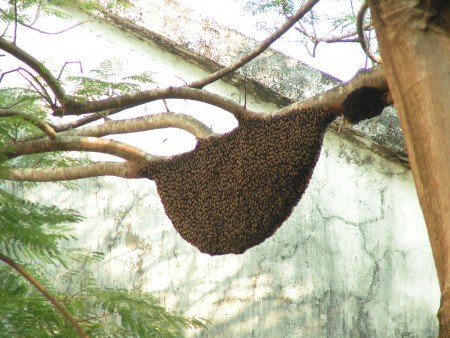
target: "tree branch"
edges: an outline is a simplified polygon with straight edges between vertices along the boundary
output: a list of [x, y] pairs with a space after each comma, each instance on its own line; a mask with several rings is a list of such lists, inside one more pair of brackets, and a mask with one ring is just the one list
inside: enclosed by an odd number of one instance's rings
[[0, 260], [2, 261], [18, 272], [21, 275], [41, 293], [61, 314], [71, 325], [78, 333], [79, 337], [87, 338], [89, 337], [84, 330], [77, 321], [64, 306], [64, 305], [57, 300], [40, 282], [36, 279], [23, 267], [14, 261], [10, 258], [0, 253]]
[[50, 125], [42, 121], [40, 121], [34, 117], [28, 114], [17, 111], [12, 111], [8, 110], [0, 109], [0, 118], [3, 117], [19, 116], [25, 120], [31, 123], [43, 131], [50, 138], [54, 140], [56, 136], [55, 131]]
[[13, 0], [14, 16], [14, 24], [13, 39], [13, 43], [15, 44], [17, 39], [17, 35], [18, 17], [17, 0]]
[[[381, 113], [380, 108], [387, 106], [392, 103], [387, 84], [382, 67], [378, 66], [368, 70], [363, 70], [358, 72], [352, 79], [329, 90], [301, 102], [295, 102], [290, 105], [283, 108], [276, 113], [279, 114], [286, 114], [293, 110], [308, 109], [315, 109], [335, 112], [336, 116], [340, 115], [344, 115], [352, 122], [357, 122], [363, 119], [375, 116], [369, 114]], [[355, 109], [351, 104], [355, 98], [362, 101], [361, 106]], [[377, 111], [370, 111], [372, 104], [376, 105]], [[367, 98], [367, 102], [363, 101]]]
[[86, 102], [68, 102], [59, 109], [54, 112], [55, 116], [81, 115], [89, 113], [100, 112], [112, 109], [127, 107], [128, 108], [162, 99], [187, 99], [207, 103], [223, 109], [233, 114], [238, 120], [250, 116], [258, 114], [245, 108], [232, 100], [226, 98], [214, 93], [199, 89], [184, 86], [180, 87], [157, 88], [143, 91], [131, 94], [126, 94], [102, 100]]
[[[330, 43], [353, 42], [359, 42], [359, 38], [357, 37], [358, 33], [356, 30], [345, 33], [338, 35], [326, 36], [318, 37], [314, 36], [307, 32], [305, 28], [302, 26], [298, 27], [296, 26], [293, 28], [309, 39], [314, 43], [318, 43], [322, 42], [326, 43]], [[369, 26], [371, 25], [365, 25], [363, 30], [368, 30]]]
[[35, 58], [14, 44], [1, 37], [0, 38], [0, 48], [26, 64], [42, 77], [51, 89], [59, 101], [64, 104], [69, 101], [69, 98], [62, 87], [59, 82], [45, 66]]
[[127, 161], [125, 162], [98, 162], [87, 164], [68, 167], [48, 168], [18, 168], [8, 169], [3, 179], [19, 181], [48, 182], [63, 181], [95, 177], [106, 176], [115, 176], [129, 179], [134, 178], [143, 178], [138, 173], [138, 168], [133, 164]]
[[320, 1], [318, 0], [311, 0], [306, 3], [293, 15], [276, 31], [267, 38], [257, 47], [252, 51], [231, 65], [216, 72], [208, 76], [203, 79], [190, 83], [188, 87], [195, 88], [202, 88], [209, 84], [214, 82], [219, 79], [233, 72], [241, 67], [255, 58], [263, 52], [274, 42], [290, 29], [295, 23], [312, 9], [314, 5]]
[[124, 108], [119, 108], [100, 113], [95, 113], [87, 115], [77, 120], [60, 125], [52, 125], [53, 129], [57, 132], [61, 132], [76, 128], [98, 120], [111, 115], [116, 114], [129, 108], [130, 107], [122, 107]]
[[356, 19], [358, 20], [356, 21], [357, 31], [358, 35], [360, 44], [364, 52], [375, 64], [379, 64], [381, 63], [381, 59], [373, 53], [370, 49], [364, 33], [364, 17], [369, 7], [368, 6], [367, 2], [364, 2], [359, 10]]
[[57, 151], [83, 151], [104, 153], [112, 155], [131, 161], [147, 161], [156, 157], [149, 154], [135, 147], [121, 142], [93, 137], [61, 136], [58, 135], [55, 140], [43, 139], [19, 142], [8, 144], [12, 149], [5, 153], [6, 157], [9, 159], [24, 155]]
[[100, 125], [83, 128], [66, 132], [67, 135], [102, 137], [107, 135], [129, 133], [172, 127], [182, 129], [192, 134], [198, 139], [209, 137], [215, 133], [204, 124], [191, 116], [172, 112], [163, 113], [141, 117], [122, 120], [110, 120]]
[[43, 34], [50, 35], [56, 35], [61, 34], [79, 26], [88, 22], [90, 22], [93, 20], [85, 20], [87, 21], [80, 22], [64, 29], [58, 31], [52, 32], [50, 32], [43, 30], [37, 28], [32, 25], [27, 24], [23, 22], [18, 22], [19, 24], [30, 29], [38, 32]]

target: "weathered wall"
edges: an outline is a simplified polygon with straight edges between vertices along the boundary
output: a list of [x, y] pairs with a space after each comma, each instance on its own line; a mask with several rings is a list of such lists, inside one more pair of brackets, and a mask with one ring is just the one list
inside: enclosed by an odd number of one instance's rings
[[[144, 179], [131, 181], [115, 178], [81, 180], [79, 191], [67, 191], [54, 184], [39, 185], [28, 197], [33, 200], [42, 200], [78, 209], [87, 219], [76, 227], [80, 244], [106, 253], [105, 261], [99, 264], [98, 275], [103, 284], [141, 289], [156, 294], [168, 308], [211, 320], [209, 331], [189, 333], [197, 337], [434, 337], [437, 333], [436, 313], [439, 301], [439, 290], [425, 226], [417, 199], [411, 172], [402, 165], [391, 162], [329, 130], [326, 136], [320, 158], [307, 191], [289, 219], [272, 237], [244, 254], [213, 257], [201, 253], [183, 240], [175, 231], [165, 215], [153, 182]], [[187, 81], [204, 76], [204, 71], [153, 44], [135, 40], [106, 25], [88, 24], [61, 36], [50, 36], [49, 40], [39, 39], [39, 52], [43, 54], [53, 46], [58, 46], [58, 52], [51, 56], [56, 68], [68, 59], [62, 52], [68, 47], [71, 60], [81, 59], [86, 69], [105, 59], [125, 60], [124, 69], [130, 73], [146, 69], [155, 71], [155, 79], [160, 86], [180, 84], [179, 76]], [[189, 150], [194, 144], [193, 137], [167, 130], [148, 133], [127, 139], [153, 153], [172, 153]], [[202, 104], [192, 104], [179, 100], [168, 102], [173, 111], [193, 113], [217, 131], [231, 130], [236, 122], [227, 114]], [[210, 87], [211, 89], [243, 102], [243, 92], [222, 82]], [[273, 111], [274, 103], [249, 96], [248, 101], [252, 108], [264, 111]], [[135, 109], [133, 113], [157, 113], [165, 109], [161, 102]], [[22, 33], [18, 43], [29, 43], [27, 50], [33, 50], [34, 33]], [[76, 47], [79, 40], [84, 48]]]

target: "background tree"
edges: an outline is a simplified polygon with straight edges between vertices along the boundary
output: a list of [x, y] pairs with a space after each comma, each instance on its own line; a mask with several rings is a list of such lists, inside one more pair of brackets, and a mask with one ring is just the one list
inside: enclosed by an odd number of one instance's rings
[[[292, 1], [276, 1], [268, 4], [276, 4], [287, 21], [254, 50], [231, 65], [206, 77], [179, 87], [157, 88], [139, 91], [139, 86], [150, 81], [148, 74], [139, 74], [113, 82], [105, 80], [101, 71], [93, 78], [80, 77], [69, 79], [78, 83], [78, 91], [69, 93], [61, 81], [61, 74], [56, 75], [16, 43], [17, 25], [33, 26], [34, 19], [20, 13], [30, 2], [12, 1], [11, 6], [2, 15], [13, 25], [0, 40], [0, 49], [23, 62], [27, 66], [12, 70], [28, 81], [31, 87], [11, 90], [8, 97], [13, 97], [0, 113], [5, 126], [2, 142], [4, 162], [8, 167], [3, 175], [5, 179], [20, 181], [55, 181], [109, 175], [127, 178], [158, 177], [160, 169], [190, 156], [158, 157], [126, 144], [103, 138], [103, 136], [169, 127], [181, 128], [191, 133], [200, 141], [213, 137], [212, 130], [190, 116], [170, 112], [113, 122], [108, 117], [116, 113], [147, 102], [176, 98], [200, 101], [217, 106], [232, 113], [240, 123], [236, 133], [245, 125], [245, 121], [256, 118], [257, 114], [231, 100], [204, 90], [206, 86], [238, 69], [259, 55], [293, 26], [312, 44], [311, 55], [319, 43], [348, 39], [358, 41], [375, 63], [380, 61], [370, 50], [368, 40], [363, 32], [370, 29], [370, 23], [364, 21], [366, 9], [371, 9], [382, 58], [382, 68], [378, 66], [327, 92], [280, 109], [276, 116], [298, 116], [314, 110], [333, 118], [343, 115], [354, 122], [380, 114], [383, 107], [391, 103], [391, 95], [399, 112], [412, 168], [429, 233], [443, 296], [440, 313], [441, 335], [447, 336], [450, 328], [447, 288], [449, 256], [450, 188], [449, 176], [450, 168], [450, 117], [448, 113], [449, 100], [448, 91], [449, 86], [450, 6], [447, 1], [370, 1], [359, 10], [355, 28], [330, 37], [321, 37], [301, 23], [294, 25], [302, 18], [309, 16], [307, 23], [313, 27], [317, 22], [316, 15], [311, 11], [317, 1], [306, 1], [296, 12]], [[47, 161], [49, 152], [72, 151], [108, 153], [124, 160], [120, 162], [59, 163], [53, 160]], [[52, 123], [50, 116], [78, 116], [74, 121], [59, 125]], [[88, 9], [99, 15], [113, 15], [104, 8], [95, 6]], [[103, 123], [88, 128], [85, 124], [102, 119]], [[25, 166], [15, 159], [32, 158]], [[24, 100], [17, 90], [28, 93], [28, 97]], [[46, 6], [50, 10], [61, 13], [57, 8]], [[46, 2], [39, 2], [40, 9]], [[40, 107], [30, 109], [31, 104]]]
[[[205, 320], [185, 317], [168, 311], [160, 305], [155, 297], [140, 290], [113, 289], [100, 286], [92, 272], [103, 257], [102, 253], [89, 251], [71, 246], [75, 238], [71, 225], [83, 219], [76, 211], [27, 201], [0, 188], [0, 261], [5, 264], [0, 264], [0, 296], [2, 303], [0, 310], [0, 329], [2, 337], [92, 337], [183, 337], [187, 328], [205, 328]], [[5, 87], [0, 89], [0, 148], [2, 153], [0, 171], [3, 176], [8, 175], [11, 167], [29, 167], [40, 168], [52, 166], [61, 168], [90, 163], [85, 159], [77, 159], [58, 152], [21, 157], [7, 163], [4, 154], [10, 150], [10, 145], [23, 137], [38, 137], [42, 132], [53, 134], [45, 121], [47, 112], [41, 103], [43, 87], [35, 88], [41, 81], [27, 69], [21, 68], [11, 71], [30, 81], [30, 88]], [[28, 25], [27, 16], [19, 14], [37, 3], [33, 2], [12, 2], [8, 8], [0, 10], [2, 14], [1, 19], [6, 25]], [[104, 83], [78, 77], [75, 81], [86, 82], [87, 91], [96, 93]], [[58, 15], [64, 15], [57, 7], [48, 7], [46, 3], [39, 3], [36, 13], [43, 11]], [[26, 195], [33, 182], [16, 183], [14, 190]], [[109, 84], [114, 89], [125, 90], [133, 84]], [[78, 189], [77, 185], [69, 182], [59, 182], [67, 189]], [[93, 4], [88, 4], [82, 9], [90, 9]], [[9, 71], [4, 71], [1, 77], [7, 75]], [[141, 80], [148, 79], [143, 74]]]

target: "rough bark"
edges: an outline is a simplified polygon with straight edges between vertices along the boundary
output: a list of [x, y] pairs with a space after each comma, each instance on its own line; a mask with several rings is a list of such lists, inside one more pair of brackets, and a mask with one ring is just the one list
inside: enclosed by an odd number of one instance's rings
[[407, 150], [421, 206], [426, 223], [436, 266], [438, 278], [442, 294], [439, 313], [440, 337], [450, 337], [450, 300], [448, 294], [450, 286], [450, 94], [450, 4], [447, 0], [439, 1], [425, 1], [371, 0], [369, 2], [380, 48], [384, 68], [390, 90], [399, 115], [406, 142]]

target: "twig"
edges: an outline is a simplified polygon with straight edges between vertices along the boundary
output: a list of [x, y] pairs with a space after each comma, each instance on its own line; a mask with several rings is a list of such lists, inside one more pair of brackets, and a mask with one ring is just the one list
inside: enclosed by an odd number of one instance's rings
[[[162, 101], [166, 109], [166, 113], [167, 111], [169, 114], [170, 110], [168, 106], [167, 102], [163, 97]], [[158, 89], [161, 87], [157, 86]]]
[[0, 118], [3, 117], [19, 116], [25, 120], [31, 123], [40, 129], [51, 139], [55, 139], [56, 135], [55, 130], [48, 124], [42, 121], [40, 121], [28, 114], [23, 113], [18, 111], [14, 111], [4, 110], [0, 109]]
[[6, 26], [4, 30], [0, 36], [2, 38], [5, 36], [9, 28], [10, 23], [11, 22], [7, 21]]
[[[3, 80], [4, 76], [12, 73], [16, 72], [26, 80], [41, 97], [51, 105], [52, 103], [50, 95], [48, 93], [45, 88], [40, 82], [31, 72], [24, 68], [20, 67], [18, 68], [7, 71], [4, 72], [0, 74], [0, 82]], [[34, 81], [38, 84], [42, 91], [42, 92], [35, 86], [33, 82], [28, 79], [25, 75], [20, 72], [23, 71], [33, 78]]]
[[41, 293], [61, 314], [72, 326], [78, 333], [79, 336], [83, 338], [87, 338], [89, 337], [84, 330], [77, 321], [64, 306], [64, 305], [57, 300], [39, 281], [35, 278], [23, 267], [14, 261], [10, 258], [0, 253], [0, 260], [2, 261], [18, 272], [21, 275]]
[[360, 45], [365, 53], [375, 64], [379, 64], [381, 63], [381, 59], [377, 56], [373, 54], [368, 45], [368, 43], [365, 36], [363, 26], [364, 21], [364, 17], [369, 7], [368, 6], [367, 2], [364, 2], [357, 14], [357, 22], [356, 22]]
[[[17, 72], [35, 89], [37, 93], [39, 93], [44, 100], [52, 107], [52, 100], [49, 94], [46, 89], [38, 79], [31, 72], [24, 68], [21, 67], [17, 69]], [[29, 76], [33, 78], [34, 81], [38, 84], [42, 91], [42, 92], [37, 88], [34, 85], [30, 80], [21, 73], [21, 71], [22, 71], [26, 72]]]
[[77, 120], [60, 125], [50, 125], [54, 128], [55, 132], [61, 132], [76, 128], [98, 120], [104, 118], [105, 115], [107, 116], [112, 116], [110, 115], [116, 114], [125, 110], [129, 108], [130, 107], [123, 107], [121, 108], [113, 109], [106, 112], [106, 114], [100, 113], [95, 113], [87, 115]]
[[83, 69], [81, 61], [66, 61], [62, 67], [58, 75], [57, 80], [60, 80], [61, 77], [65, 68], [68, 64], [79, 64], [81, 74], [82, 72], [83, 74]]
[[162, 100], [164, 105], [166, 109], [166, 113], [167, 111], [169, 114], [170, 110], [168, 106], [167, 101], [168, 100], [163, 99]]
[[30, 24], [32, 26], [36, 23], [40, 15], [41, 5], [42, 5], [42, 1], [38, 1], [36, 9], [35, 16], [33, 20]]
[[92, 22], [92, 20], [85, 20], [87, 21], [80, 22], [67, 28], [63, 29], [59, 31], [54, 32], [50, 32], [39, 29], [35, 27], [32, 26], [34, 25], [27, 24], [23, 22], [19, 22], [19, 24], [23, 26], [38, 32], [43, 34], [52, 35], [56, 35], [61, 34], [79, 26], [88, 22]]
[[[305, 30], [303, 26], [297, 27], [297, 26], [293, 28], [309, 39], [314, 43], [318, 43], [322, 42], [327, 43], [336, 43], [355, 42], [359, 42], [358, 34], [357, 31], [350, 31], [350, 32], [339, 35], [328, 36], [318, 37], [313, 36]], [[364, 29], [368, 30], [369, 26], [370, 25], [366, 25]]]
[[0, 38], [0, 49], [1, 49], [15, 57], [26, 64], [42, 77], [42, 78], [48, 85], [59, 101], [64, 104], [70, 101], [69, 97], [67, 96], [60, 83], [44, 65], [31, 55], [26, 52], [14, 44], [10, 42], [3, 38]]
[[13, 44], [16, 44], [17, 34], [18, 19], [17, 4], [17, 0], [14, 0], [14, 27], [13, 40]]
[[183, 83], [187, 86], [190, 86], [188, 84], [184, 79], [177, 75], [174, 76], [179, 79], [183, 82], [185, 82]]
[[276, 31], [267, 38], [258, 46], [252, 51], [231, 65], [216, 72], [200, 80], [190, 83], [188, 87], [195, 88], [202, 88], [209, 84], [214, 82], [219, 79], [233, 72], [241, 67], [255, 58], [267, 49], [274, 42], [290, 29], [295, 23], [312, 9], [314, 5], [318, 3], [319, 0], [309, 0], [288, 20]]

